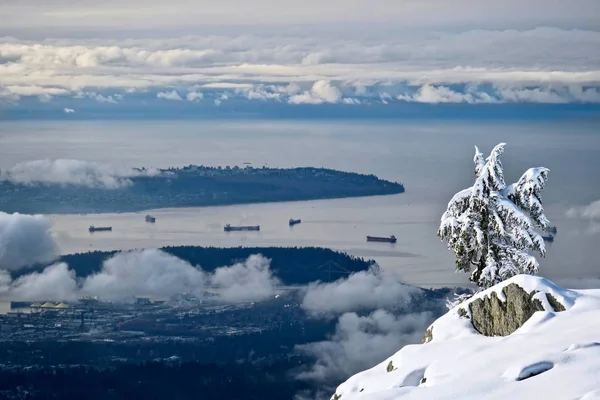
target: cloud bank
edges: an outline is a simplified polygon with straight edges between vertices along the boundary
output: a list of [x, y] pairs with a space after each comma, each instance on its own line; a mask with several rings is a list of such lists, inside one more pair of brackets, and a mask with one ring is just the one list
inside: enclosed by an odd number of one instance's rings
[[[104, 262], [100, 271], [85, 278], [78, 278], [66, 263], [61, 263], [49, 266], [42, 271], [21, 276], [13, 281], [8, 271], [0, 268], [0, 296], [9, 299], [37, 301], [51, 300], [55, 301], [74, 300], [82, 296], [96, 296], [103, 300], [119, 302], [132, 302], [135, 296], [147, 296], [151, 298], [166, 300], [177, 294], [189, 294], [201, 299], [207, 289], [214, 290], [218, 296], [215, 300], [229, 303], [261, 301], [273, 295], [280, 282], [270, 271], [270, 260], [258, 255], [253, 255], [243, 262], [218, 268], [212, 273], [207, 273], [200, 268], [160, 250], [154, 249], [145, 249], [118, 253]], [[25, 265], [25, 259], [20, 265]]]
[[55, 160], [36, 160], [19, 163], [7, 170], [0, 171], [0, 180], [6, 180], [16, 184], [34, 185], [39, 184], [52, 184], [84, 186], [93, 188], [116, 189], [133, 184], [129, 178], [141, 176], [155, 176], [161, 173], [156, 169], [138, 169], [122, 168], [80, 160], [70, 159], [57, 159]]
[[59, 263], [48, 267], [39, 273], [33, 273], [19, 277], [13, 283], [8, 272], [0, 269], [0, 296], [10, 299], [23, 300], [42, 300], [55, 301], [76, 300], [78, 289], [74, 271], [68, 270], [68, 265], [64, 263]]
[[589, 204], [589, 205], [577, 207], [573, 207], [567, 210], [566, 216], [570, 218], [582, 220], [588, 222], [588, 225], [584, 232], [589, 235], [596, 235], [600, 234], [600, 200], [596, 200]]
[[578, 218], [592, 220], [596, 220], [600, 221], [600, 200], [596, 200], [588, 205], [580, 207], [573, 207], [566, 211], [567, 216], [571, 218]]
[[165, 299], [175, 294], [182, 293], [188, 293], [201, 298], [204, 291], [205, 278], [203, 271], [176, 257], [154, 248], [140, 251], [122, 252], [105, 261], [100, 272], [86, 278], [81, 286], [81, 292], [104, 299], [114, 301], [124, 301], [130, 299], [134, 296], [147, 296]]
[[270, 261], [262, 256], [258, 255], [251, 255], [245, 262], [236, 264], [232, 266], [219, 268], [212, 274], [208, 278], [212, 287], [219, 290], [219, 295], [222, 300], [226, 302], [230, 302], [259, 301], [264, 300], [272, 295], [276, 286], [282, 285], [278, 278], [274, 277], [270, 269]]
[[433, 315], [429, 312], [396, 316], [386, 310], [378, 310], [366, 316], [360, 316], [355, 313], [346, 313], [339, 318], [335, 332], [329, 340], [301, 345], [295, 348], [302, 353], [315, 357], [318, 361], [308, 369], [297, 374], [299, 379], [312, 380], [319, 382], [329, 382], [346, 378], [360, 371], [372, 367], [407, 344], [418, 343], [422, 338], [425, 330], [433, 320]]
[[16, 270], [22, 267], [34, 264], [40, 262], [48, 262], [54, 259], [57, 253], [57, 247], [50, 233], [51, 221], [41, 215], [9, 214], [0, 211], [0, 270]]
[[317, 316], [338, 315], [349, 311], [370, 310], [395, 307], [404, 303], [410, 302], [413, 296], [423, 293], [421, 289], [403, 284], [393, 276], [383, 276], [377, 272], [373, 270], [354, 273], [347, 278], [343, 278], [331, 283], [309, 283], [300, 306], [310, 313]]
[[405, 345], [419, 342], [423, 336], [424, 331], [436, 316], [435, 312], [443, 312], [443, 299], [428, 296], [424, 290], [403, 284], [394, 275], [382, 275], [377, 267], [370, 270], [356, 273], [331, 283], [310, 283], [304, 292], [301, 307], [314, 318], [337, 318], [337, 325], [334, 333], [325, 341], [310, 343], [297, 346], [297, 351], [314, 358], [315, 362], [297, 372], [298, 379], [315, 381], [324, 384], [339, 381], [359, 371], [370, 368]]
[[23, 100], [34, 99], [47, 105], [60, 103], [60, 109], [81, 109], [81, 105], [109, 108], [116, 112], [121, 107], [171, 100], [173, 106], [192, 103], [198, 106], [213, 106], [233, 97], [245, 101], [281, 102], [293, 105], [339, 103], [352, 104], [401, 102], [478, 104], [483, 103], [600, 103], [600, 31], [547, 28], [526, 30], [479, 30], [443, 32], [398, 32], [387, 34], [337, 36], [333, 34], [273, 36], [256, 34], [117, 39], [101, 38], [28, 40], [9, 37], [0, 38], [0, 101], [13, 106]]

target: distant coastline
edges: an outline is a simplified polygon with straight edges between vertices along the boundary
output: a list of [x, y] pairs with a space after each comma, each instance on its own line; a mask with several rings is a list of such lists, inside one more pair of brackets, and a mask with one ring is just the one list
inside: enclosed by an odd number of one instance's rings
[[151, 176], [145, 175], [145, 169], [134, 169], [139, 175], [126, 178], [127, 184], [116, 188], [107, 188], [84, 185], [37, 182], [16, 182], [6, 178], [0, 182], [0, 210], [11, 213], [52, 214], [135, 212], [164, 208], [198, 207], [243, 204], [330, 199], [398, 194], [406, 191], [402, 184], [381, 179], [375, 176], [327, 169], [306, 167], [289, 169], [244, 167], [211, 167], [192, 165], [186, 167], [162, 169]]

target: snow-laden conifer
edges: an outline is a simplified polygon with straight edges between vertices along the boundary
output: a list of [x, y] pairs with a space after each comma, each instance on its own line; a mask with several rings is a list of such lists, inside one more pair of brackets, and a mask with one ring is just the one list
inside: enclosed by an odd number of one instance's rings
[[530, 252], [537, 252], [540, 256], [545, 257], [545, 248], [543, 238], [536, 230], [548, 230], [549, 222], [544, 213], [541, 197], [549, 172], [548, 168], [532, 168], [526, 171], [516, 183], [506, 186], [504, 179], [503, 167], [500, 158], [503, 153], [505, 144], [500, 142], [491, 152], [490, 156], [486, 159], [476, 146], [474, 159], [476, 179], [474, 185], [454, 195], [441, 219], [438, 236], [448, 242], [448, 246], [455, 254], [457, 271], [471, 272], [470, 279], [481, 287], [486, 288], [518, 274], [536, 274], [540, 265]]

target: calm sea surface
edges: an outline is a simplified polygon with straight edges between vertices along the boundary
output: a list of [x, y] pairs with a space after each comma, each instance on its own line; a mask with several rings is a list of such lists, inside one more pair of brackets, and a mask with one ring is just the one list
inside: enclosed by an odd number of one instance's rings
[[[144, 223], [145, 212], [92, 215], [52, 215], [54, 236], [62, 252], [67, 253], [91, 250], [125, 249], [171, 245], [236, 246], [326, 246], [377, 260], [387, 271], [397, 273], [408, 283], [433, 287], [466, 283], [466, 276], [453, 273], [453, 256], [435, 236], [439, 218], [452, 194], [472, 184], [474, 144], [486, 153], [498, 142], [507, 142], [504, 161], [506, 180], [514, 181], [528, 167], [545, 166], [552, 170], [544, 198], [547, 216], [560, 229], [556, 241], [548, 246], [548, 257], [541, 261], [543, 274], [555, 280], [600, 277], [600, 265], [595, 251], [600, 241], [600, 234], [589, 231], [591, 222], [565, 218], [566, 209], [600, 199], [600, 125], [588, 123], [515, 123], [425, 122], [419, 123], [337, 122], [138, 122], [13, 122], [0, 124], [0, 168], [8, 168], [18, 162], [36, 159], [71, 158], [126, 166], [241, 165], [246, 162], [274, 167], [318, 166], [372, 174], [406, 184], [406, 194], [348, 199], [197, 208], [152, 210], [157, 224]], [[261, 232], [222, 232], [225, 223], [261, 224]], [[398, 238], [397, 244], [367, 243], [365, 235], [392, 235]], [[113, 232], [90, 234], [87, 229], [91, 225], [112, 225]], [[286, 221], [291, 217], [303, 219], [301, 224], [290, 229]]]

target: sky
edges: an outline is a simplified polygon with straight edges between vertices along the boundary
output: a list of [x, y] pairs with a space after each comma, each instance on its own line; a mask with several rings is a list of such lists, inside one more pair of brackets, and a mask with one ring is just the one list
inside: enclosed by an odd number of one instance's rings
[[335, 103], [347, 112], [385, 107], [394, 110], [412, 104], [512, 105], [527, 104], [562, 106], [576, 104], [596, 110], [600, 100], [600, 7], [597, 0], [553, 1], [391, 0], [223, 1], [182, 1], [148, 0], [94, 1], [86, 0], [4, 0], [0, 13], [0, 109], [14, 111], [81, 119], [100, 110], [104, 116], [168, 109], [170, 113], [211, 112], [223, 107], [251, 112], [282, 108], [300, 110], [302, 105], [318, 108]]

